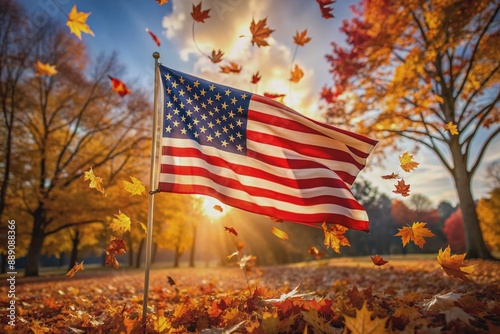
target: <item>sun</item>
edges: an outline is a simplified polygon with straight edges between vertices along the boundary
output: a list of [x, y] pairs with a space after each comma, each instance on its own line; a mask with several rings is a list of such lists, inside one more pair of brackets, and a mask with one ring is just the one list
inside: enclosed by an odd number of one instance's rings
[[225, 216], [230, 208], [228, 207], [218, 200], [212, 197], [206, 196], [199, 196], [202, 200], [202, 207], [203, 211], [206, 216], [211, 218], [214, 220], [222, 217]]

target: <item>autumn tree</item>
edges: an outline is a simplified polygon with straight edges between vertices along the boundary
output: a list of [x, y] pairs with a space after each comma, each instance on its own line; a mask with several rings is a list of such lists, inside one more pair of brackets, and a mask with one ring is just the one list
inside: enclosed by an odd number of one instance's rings
[[490, 192], [489, 198], [481, 198], [477, 205], [477, 211], [484, 237], [486, 244], [494, 251], [500, 251], [500, 188], [497, 188]]
[[323, 89], [322, 95], [327, 103], [327, 116], [330, 121], [341, 120], [356, 127], [360, 133], [376, 136], [380, 140], [379, 149], [390, 146], [397, 147], [400, 139], [408, 140], [433, 152], [454, 180], [464, 218], [467, 244], [467, 256], [473, 258], [492, 258], [482, 237], [471, 188], [473, 178], [491, 144], [500, 131], [498, 103], [500, 99], [500, 60], [496, 46], [500, 43], [498, 19], [500, 0], [480, 0], [472, 2], [454, 0], [444, 1], [413, 0], [409, 1], [363, 0], [359, 6], [353, 7], [354, 17], [343, 22], [341, 29], [347, 38], [345, 47], [333, 42], [333, 52], [326, 57], [336, 86]]
[[464, 252], [466, 247], [465, 242], [464, 227], [463, 229], [464, 222], [462, 213], [460, 208], [454, 212], [446, 219], [445, 224], [443, 231], [447, 238], [450, 245], [454, 252], [460, 253]]

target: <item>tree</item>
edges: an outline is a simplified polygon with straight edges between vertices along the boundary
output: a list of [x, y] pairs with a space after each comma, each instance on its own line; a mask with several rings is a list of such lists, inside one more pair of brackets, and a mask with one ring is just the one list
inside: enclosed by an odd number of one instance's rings
[[[400, 139], [404, 139], [426, 148], [433, 152], [454, 180], [465, 223], [468, 256], [472, 258], [492, 258], [482, 238], [471, 189], [472, 180], [490, 145], [499, 133], [500, 61], [497, 48], [492, 46], [500, 43], [498, 19], [500, 7], [500, 0], [481, 0], [470, 2], [457, 0], [445, 1], [416, 0], [408, 1], [381, 0], [363, 0], [359, 7], [353, 8], [354, 17], [343, 22], [341, 30], [347, 37], [347, 47], [332, 42], [333, 52], [327, 56], [335, 84], [333, 88], [324, 88], [322, 95], [327, 103], [327, 118], [331, 121], [340, 120], [356, 126], [358, 132], [375, 136], [381, 140], [378, 148], [397, 147]], [[456, 125], [458, 133], [453, 132]]]
[[481, 198], [478, 203], [477, 208], [478, 215], [480, 222], [481, 229], [482, 229], [486, 244], [494, 251], [500, 251], [500, 188], [497, 188], [490, 192], [490, 198]]
[[453, 212], [450, 216], [445, 222], [445, 227], [444, 225], [443, 231], [447, 238], [450, 246], [454, 252], [459, 253], [463, 253], [466, 249], [464, 230], [463, 225], [464, 225], [463, 216], [460, 208]]

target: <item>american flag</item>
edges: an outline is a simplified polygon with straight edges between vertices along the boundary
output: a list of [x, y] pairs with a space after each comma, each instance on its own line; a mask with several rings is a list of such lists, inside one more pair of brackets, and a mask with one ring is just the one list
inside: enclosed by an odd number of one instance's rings
[[369, 138], [312, 120], [271, 99], [230, 87], [207, 81], [160, 65], [161, 80], [164, 93], [163, 119], [161, 144], [159, 190], [165, 192], [209, 195], [228, 205], [248, 211], [287, 221], [313, 224], [325, 222], [339, 224], [353, 229], [369, 231], [368, 215], [351, 193], [350, 188], [377, 142]]

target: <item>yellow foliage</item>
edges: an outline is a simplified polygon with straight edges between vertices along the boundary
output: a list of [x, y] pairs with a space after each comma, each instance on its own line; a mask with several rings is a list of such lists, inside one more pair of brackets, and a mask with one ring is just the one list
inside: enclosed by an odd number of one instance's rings
[[500, 188], [497, 188], [490, 193], [490, 198], [482, 198], [480, 199], [476, 208], [477, 214], [480, 222], [483, 238], [487, 246], [493, 251], [500, 251]]
[[66, 24], [70, 29], [71, 33], [75, 34], [81, 40], [81, 32], [86, 33], [94, 36], [94, 34], [86, 23], [86, 21], [91, 13], [79, 12], [78, 13], [76, 5], [74, 5], [71, 10], [71, 11], [68, 15], [68, 20]]

